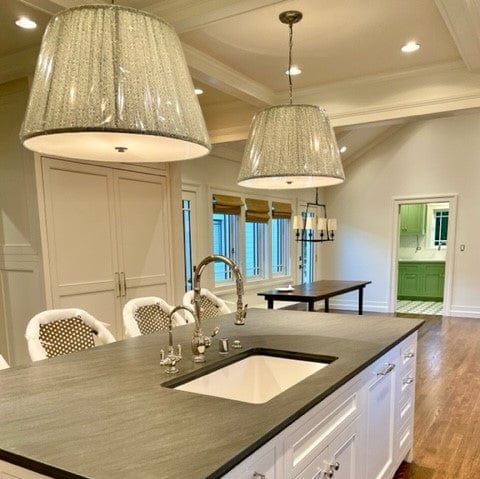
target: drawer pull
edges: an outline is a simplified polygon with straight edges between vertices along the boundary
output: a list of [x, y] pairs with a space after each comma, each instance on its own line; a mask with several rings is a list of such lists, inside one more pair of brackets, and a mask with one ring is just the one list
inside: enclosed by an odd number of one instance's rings
[[407, 352], [409, 353], [405, 353], [404, 356], [405, 359], [410, 359], [414, 357], [415, 357], [415, 353], [413, 352]]
[[340, 468], [340, 464], [339, 462], [335, 462], [335, 463], [330, 465], [328, 471], [324, 471], [320, 470], [314, 477], [313, 479], [316, 479], [320, 477], [319, 474], [323, 473], [323, 477], [325, 478], [329, 478], [330, 479], [334, 477], [336, 470], [337, 472]]
[[377, 371], [377, 376], [385, 376], [391, 372], [395, 368], [395, 364], [391, 363], [389, 363], [385, 368], [378, 372]]
[[260, 473], [254, 472], [253, 475], [253, 479], [266, 479], [266, 475]]
[[412, 384], [414, 382], [414, 378], [412, 377], [407, 377], [403, 379], [403, 384], [408, 385], [408, 384]]

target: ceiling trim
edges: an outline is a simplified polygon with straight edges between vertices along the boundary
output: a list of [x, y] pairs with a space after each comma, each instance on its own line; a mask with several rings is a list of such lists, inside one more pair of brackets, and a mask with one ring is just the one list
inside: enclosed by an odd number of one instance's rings
[[212, 144], [230, 142], [244, 140], [248, 138], [250, 126], [250, 121], [248, 124], [240, 125], [232, 127], [221, 128], [217, 129], [208, 129], [210, 140]]
[[188, 66], [189, 66], [192, 77], [254, 106], [263, 107], [272, 105], [276, 103], [276, 96], [273, 90], [237, 71], [208, 55], [186, 44], [182, 44]]
[[144, 10], [158, 15], [164, 18], [173, 25], [178, 33], [182, 33], [202, 28], [224, 19], [283, 2], [285, 0], [205, 0], [201, 1], [195, 0], [165, 0], [160, 2], [158, 1], [144, 8]]
[[371, 76], [329, 84], [316, 88], [298, 90], [295, 95], [295, 103], [315, 104], [326, 108], [333, 126], [345, 126], [400, 118], [480, 107], [480, 75], [470, 72], [461, 61], [392, 74]]
[[480, 0], [435, 0], [436, 5], [442, 16], [454, 40], [462, 58], [471, 72], [480, 72]]

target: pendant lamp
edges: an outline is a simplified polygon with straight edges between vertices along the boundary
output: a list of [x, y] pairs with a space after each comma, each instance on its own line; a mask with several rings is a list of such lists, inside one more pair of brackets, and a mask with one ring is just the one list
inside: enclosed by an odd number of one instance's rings
[[68, 9], [53, 17], [48, 25], [43, 38], [27, 109], [20, 137], [25, 147], [41, 154], [88, 160], [125, 162], [158, 162], [190, 159], [208, 154], [211, 148], [206, 127], [179, 40], [173, 28], [160, 18], [135, 9], [114, 5], [87, 5]]
[[252, 122], [238, 178], [238, 184], [246, 187], [268, 189], [296, 189], [334, 185], [343, 182], [345, 177], [335, 136], [326, 112], [322, 108], [312, 105], [293, 104], [293, 88], [291, 75], [293, 36], [293, 25], [302, 19], [302, 13], [297, 11], [287, 11], [280, 14], [280, 21], [289, 26], [289, 58], [288, 73], [290, 99], [289, 104], [279, 105], [264, 109], [255, 115]]

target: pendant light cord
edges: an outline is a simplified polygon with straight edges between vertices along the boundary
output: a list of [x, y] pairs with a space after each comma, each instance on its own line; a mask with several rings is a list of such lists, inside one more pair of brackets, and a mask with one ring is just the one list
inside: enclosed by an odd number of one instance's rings
[[289, 23], [289, 48], [288, 69], [289, 91], [289, 104], [292, 105], [293, 101], [293, 86], [291, 74], [292, 57], [293, 39], [293, 23]]

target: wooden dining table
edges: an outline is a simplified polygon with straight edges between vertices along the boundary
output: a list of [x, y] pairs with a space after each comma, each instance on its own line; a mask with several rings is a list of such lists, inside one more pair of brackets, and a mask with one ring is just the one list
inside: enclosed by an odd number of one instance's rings
[[363, 294], [365, 286], [371, 283], [371, 281], [353, 281], [331, 280], [321, 280], [313, 282], [298, 285], [294, 285], [290, 291], [281, 290], [285, 288], [274, 289], [264, 292], [258, 293], [259, 296], [263, 296], [267, 302], [268, 309], [273, 309], [274, 301], [304, 302], [308, 303], [308, 311], [314, 311], [314, 305], [316, 301], [324, 300], [325, 308], [325, 312], [329, 313], [329, 299], [332, 297], [358, 290], [358, 314], [363, 315]]

